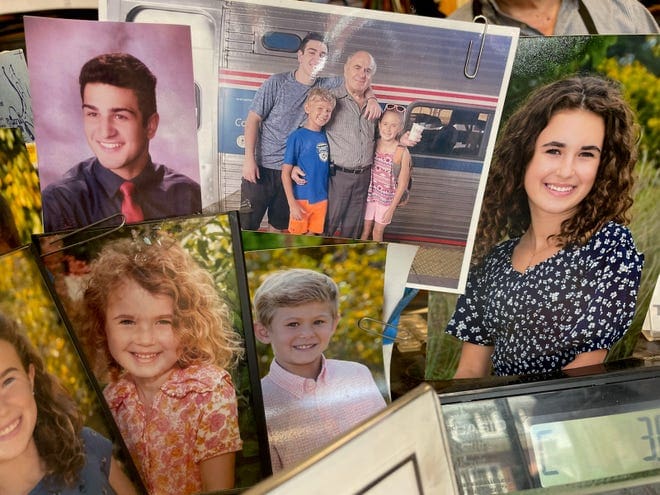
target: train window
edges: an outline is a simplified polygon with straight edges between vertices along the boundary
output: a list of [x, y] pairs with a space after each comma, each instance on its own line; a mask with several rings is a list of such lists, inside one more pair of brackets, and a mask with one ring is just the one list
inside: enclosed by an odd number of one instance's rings
[[408, 129], [412, 123], [421, 123], [424, 127], [421, 140], [415, 147], [411, 148], [411, 153], [423, 155], [439, 155], [472, 158], [480, 158], [485, 133], [492, 117], [492, 112], [473, 108], [465, 108], [450, 106], [440, 106], [436, 104], [425, 104], [415, 103], [409, 108]]
[[264, 47], [269, 50], [283, 52], [294, 53], [298, 51], [302, 40], [299, 36], [295, 34], [275, 31], [271, 31], [264, 34], [261, 39]]

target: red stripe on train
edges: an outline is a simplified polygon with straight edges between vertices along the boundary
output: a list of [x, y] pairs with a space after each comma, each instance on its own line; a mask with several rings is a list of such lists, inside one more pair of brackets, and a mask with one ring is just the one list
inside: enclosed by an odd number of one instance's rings
[[372, 87], [375, 92], [396, 92], [398, 95], [403, 96], [407, 94], [416, 95], [430, 95], [443, 98], [457, 98], [474, 100], [493, 103], [496, 104], [499, 98], [491, 96], [467, 93], [461, 93], [438, 90], [428, 89], [409, 88], [388, 86], [374, 84]]
[[[456, 99], [466, 101], [470, 101], [496, 105], [499, 97], [486, 95], [461, 93], [439, 90], [393, 86], [374, 84], [372, 88], [380, 99], [385, 100], [389, 97], [412, 102], [418, 99]], [[249, 88], [258, 88], [271, 74], [262, 73], [239, 71], [228, 69], [220, 69], [219, 83], [223, 84], [241, 86]]]
[[258, 88], [263, 84], [263, 82], [257, 81], [248, 81], [229, 79], [222, 79], [219, 82], [227, 85], [231, 84], [242, 87], [247, 86], [251, 88], [253, 87]]

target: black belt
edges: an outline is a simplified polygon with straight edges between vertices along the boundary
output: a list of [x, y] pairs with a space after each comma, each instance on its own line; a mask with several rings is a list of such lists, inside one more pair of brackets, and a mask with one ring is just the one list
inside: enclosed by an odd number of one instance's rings
[[346, 168], [336, 165], [335, 164], [335, 169], [346, 173], [355, 174], [360, 174], [371, 169], [371, 165], [365, 167], [357, 168]]

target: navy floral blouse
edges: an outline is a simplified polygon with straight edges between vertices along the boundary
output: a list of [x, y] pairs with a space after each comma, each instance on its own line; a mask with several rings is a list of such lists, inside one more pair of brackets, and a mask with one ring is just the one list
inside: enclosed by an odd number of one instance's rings
[[631, 323], [634, 314], [644, 257], [637, 250], [628, 228], [610, 221], [583, 246], [563, 249], [550, 258], [520, 273], [513, 268], [511, 261], [512, 253], [520, 238], [505, 241], [494, 247], [482, 263], [471, 271], [464, 294], [459, 299], [453, 316], [448, 325], [447, 333], [474, 344], [494, 347], [492, 358], [495, 375], [513, 375], [552, 372], [560, 369], [574, 360], [579, 353], [609, 348], [621, 338]]

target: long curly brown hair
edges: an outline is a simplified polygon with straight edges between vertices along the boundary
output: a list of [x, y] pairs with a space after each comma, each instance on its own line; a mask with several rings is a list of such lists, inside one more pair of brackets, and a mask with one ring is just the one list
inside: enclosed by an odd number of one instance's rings
[[84, 448], [81, 436], [83, 421], [76, 404], [60, 383], [58, 379], [46, 370], [43, 359], [24, 334], [19, 329], [17, 324], [0, 313], [0, 339], [10, 344], [15, 350], [26, 373], [32, 364], [34, 370], [34, 397], [37, 408], [37, 420], [33, 434], [39, 455], [46, 467], [46, 483], [50, 486], [72, 486], [78, 479], [85, 462]]
[[105, 328], [108, 296], [130, 278], [150, 293], [169, 296], [174, 300], [173, 328], [180, 340], [178, 366], [184, 368], [196, 364], [213, 364], [223, 368], [232, 368], [242, 355], [242, 340], [231, 324], [229, 308], [219, 296], [211, 275], [197, 264], [190, 254], [173, 239], [164, 236], [157, 242], [147, 245], [133, 239], [119, 239], [106, 244], [91, 265], [76, 330], [93, 364], [97, 377], [104, 377], [108, 371], [112, 379], [117, 379], [121, 371], [121, 367], [109, 352]]
[[604, 143], [596, 179], [590, 192], [577, 207], [574, 215], [562, 223], [560, 231], [555, 237], [561, 246], [584, 245], [591, 235], [610, 220], [625, 224], [629, 222], [628, 211], [633, 204], [634, 168], [637, 158], [637, 146], [639, 131], [634, 115], [616, 83], [598, 76], [574, 76], [550, 83], [535, 90], [508, 120], [497, 141], [484, 196], [472, 261], [478, 265], [494, 245], [507, 238], [520, 237], [529, 227], [531, 222], [527, 195], [524, 188], [525, 171], [533, 156], [537, 138], [557, 112], [576, 109], [588, 110], [602, 117], [605, 125]]

